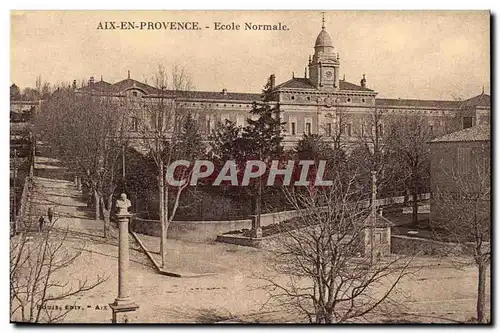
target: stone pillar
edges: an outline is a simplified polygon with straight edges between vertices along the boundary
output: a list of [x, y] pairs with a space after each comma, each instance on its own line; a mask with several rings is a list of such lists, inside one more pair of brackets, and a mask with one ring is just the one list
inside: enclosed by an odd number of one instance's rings
[[82, 188], [81, 177], [79, 176], [77, 176], [77, 182], [76, 186], [77, 184], [77, 188], [80, 192]]
[[75, 175], [74, 178], [74, 185], [77, 186], [78, 182], [78, 176]]
[[128, 312], [132, 312], [138, 309], [139, 307], [132, 299], [129, 292], [128, 283], [129, 247], [129, 237], [128, 226], [131, 215], [127, 210], [130, 205], [130, 201], [125, 196], [124, 200], [128, 201], [128, 207], [124, 208], [123, 199], [123, 193], [122, 198], [118, 200], [116, 205], [119, 210], [117, 216], [119, 227], [119, 248], [118, 271], [118, 296], [113, 303], [109, 304], [112, 310], [112, 323], [124, 323], [129, 322], [129, 317]]
[[260, 216], [258, 215], [253, 215], [252, 218], [252, 237], [257, 238], [261, 238], [262, 236], [262, 230], [260, 222]]

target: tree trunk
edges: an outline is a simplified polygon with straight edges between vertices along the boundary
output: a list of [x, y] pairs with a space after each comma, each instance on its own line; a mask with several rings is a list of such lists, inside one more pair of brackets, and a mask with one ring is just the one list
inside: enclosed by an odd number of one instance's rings
[[108, 201], [106, 206], [106, 204], [103, 197], [101, 197], [101, 206], [103, 215], [104, 223], [104, 237], [107, 238], [110, 236], [110, 219], [112, 194], [108, 197]]
[[100, 218], [100, 214], [99, 207], [100, 207], [99, 200], [99, 196], [96, 190], [94, 190], [94, 195], [95, 213], [95, 219], [97, 222]]
[[[101, 201], [102, 201], [100, 196], [96, 190], [94, 190], [95, 208], [95, 220], [98, 221], [100, 220], [100, 211]], [[103, 228], [103, 237], [107, 239], [107, 235], [106, 224], [104, 221]]]
[[168, 228], [170, 219], [173, 219], [173, 216], [169, 217], [169, 209], [168, 205], [169, 191], [168, 184], [164, 183], [165, 184], [164, 189], [164, 198], [163, 202], [164, 218], [163, 229], [164, 231], [162, 237], [162, 242], [164, 243], [162, 255], [162, 261], [166, 266], [167, 258], [167, 250], [166, 243], [167, 245]]
[[254, 205], [253, 203], [254, 209], [254, 217], [252, 220], [252, 233], [254, 237], [260, 237], [261, 235], [261, 217], [262, 189], [262, 183], [259, 178], [258, 190], [257, 195], [253, 195]]
[[412, 195], [412, 221], [413, 225], [417, 225], [418, 223], [418, 200], [417, 198], [418, 196], [416, 188], [413, 188]]
[[404, 192], [404, 201], [403, 205], [406, 206], [408, 205], [409, 197], [409, 193], [408, 189], [405, 189]]
[[159, 194], [160, 200], [159, 207], [161, 231], [160, 248], [160, 254], [162, 258], [162, 267], [165, 267], [164, 254], [166, 250], [166, 244], [164, 241], [164, 236], [166, 232], [165, 227], [165, 213], [164, 209], [165, 189], [165, 179], [163, 163], [162, 165], [161, 163], [159, 173]]
[[481, 261], [478, 265], [478, 283], [477, 308], [477, 319], [479, 323], [487, 323], [486, 308], [485, 310], [486, 302], [486, 273], [487, 265]]

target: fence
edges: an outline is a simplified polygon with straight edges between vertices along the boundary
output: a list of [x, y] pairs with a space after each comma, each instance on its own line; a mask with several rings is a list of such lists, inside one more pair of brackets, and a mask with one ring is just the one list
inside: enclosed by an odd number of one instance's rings
[[406, 255], [427, 255], [450, 256], [459, 256], [466, 253], [466, 249], [459, 244], [455, 243], [440, 242], [435, 240], [416, 237], [412, 237], [400, 235], [391, 235], [391, 253]]

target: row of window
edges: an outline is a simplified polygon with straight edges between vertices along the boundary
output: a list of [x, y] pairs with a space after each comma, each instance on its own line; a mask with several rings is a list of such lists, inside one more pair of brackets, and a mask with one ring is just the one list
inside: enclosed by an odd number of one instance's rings
[[[353, 136], [352, 124], [348, 123], [341, 126], [340, 130], [340, 134], [345, 135], [350, 137]], [[335, 124], [329, 123], [324, 124], [324, 135], [332, 137], [335, 133], [333, 129]], [[312, 122], [306, 122], [304, 128], [304, 133], [308, 135], [312, 134]], [[290, 122], [290, 135], [297, 135], [297, 126], [296, 122]], [[383, 124], [378, 124], [378, 136], [384, 136], [384, 128]], [[365, 137], [366, 132], [364, 124], [361, 124], [360, 135]]]
[[[349, 136], [349, 137], [353, 135], [352, 128], [352, 124], [348, 123], [343, 125], [340, 129], [342, 134]], [[139, 117], [131, 117], [130, 128], [131, 131], [139, 131]], [[463, 117], [463, 129], [468, 128], [473, 126], [473, 117]], [[333, 126], [334, 124], [330, 123], [326, 123], [324, 133], [327, 136], [334, 136]], [[310, 135], [312, 134], [312, 121], [306, 121], [304, 125], [304, 133]], [[288, 124], [290, 124], [290, 135], [297, 135], [297, 124], [294, 120]], [[384, 127], [382, 123], [378, 125], [378, 136], [382, 137], [384, 134]], [[361, 124], [360, 129], [360, 136], [365, 136], [366, 132], [365, 124]], [[207, 129], [211, 129], [213, 125], [210, 118], [208, 119], [206, 125], [207, 125]], [[434, 129], [434, 125], [429, 125], [429, 130], [431, 135], [433, 135]], [[237, 125], [242, 125], [240, 119], [237, 119]], [[226, 119], [222, 119], [223, 122]]]
[[[347, 98], [346, 101], [347, 103], [351, 103], [352, 101], [352, 99], [351, 98]], [[296, 99], [294, 95], [291, 95], [290, 98], [291, 100], [295, 100]], [[366, 102], [366, 99], [365, 98], [361, 98], [361, 102], [364, 103]], [[306, 98], [307, 101], [310, 101], [312, 97], [308, 96]], [[336, 103], [340, 102], [338, 98], [335, 100], [335, 104]]]
[[[213, 106], [217, 107], [221, 106], [226, 107], [229, 105], [225, 104], [217, 104], [209, 103], [208, 106]], [[236, 105], [236, 104], [231, 104], [230, 103], [229, 107], [235, 107]], [[250, 104], [245, 104], [246, 108], [249, 108], [250, 106]], [[243, 105], [238, 103], [237, 106], [241, 108]], [[192, 106], [197, 106], [197, 105], [197, 103], [192, 103]], [[198, 105], [201, 106], [205, 105], [203, 103], [199, 103]]]

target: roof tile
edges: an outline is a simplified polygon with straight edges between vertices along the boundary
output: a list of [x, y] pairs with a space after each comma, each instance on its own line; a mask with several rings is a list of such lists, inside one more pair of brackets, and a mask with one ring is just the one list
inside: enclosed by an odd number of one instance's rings
[[461, 142], [484, 141], [490, 141], [490, 124], [483, 124], [458, 131], [451, 133], [435, 139], [431, 141], [431, 143], [442, 142]]

